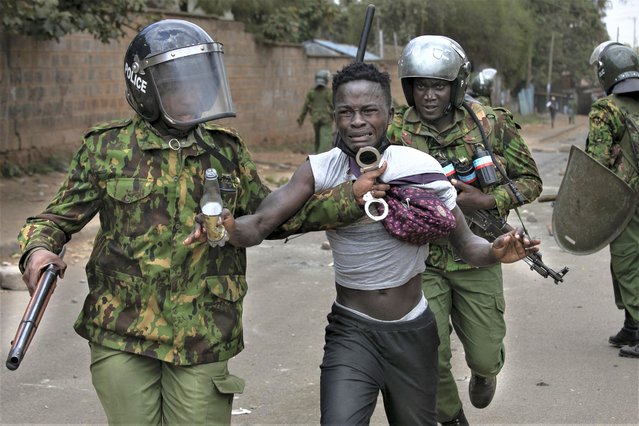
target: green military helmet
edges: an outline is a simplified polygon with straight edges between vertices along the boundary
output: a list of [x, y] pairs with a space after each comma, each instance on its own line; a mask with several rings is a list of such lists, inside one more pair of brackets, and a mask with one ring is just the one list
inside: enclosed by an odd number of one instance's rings
[[472, 94], [478, 96], [482, 96], [490, 98], [492, 91], [493, 84], [495, 76], [498, 72], [493, 68], [486, 68], [481, 71], [472, 75], [470, 79], [469, 87]]
[[606, 41], [596, 47], [590, 57], [590, 65], [597, 65], [597, 75], [600, 83], [607, 95], [614, 93], [626, 93], [639, 91], [639, 59], [636, 52], [629, 47], [620, 43], [612, 41]]
[[325, 69], [324, 69], [317, 71], [317, 72], [315, 76], [315, 83], [316, 87], [319, 86], [327, 86], [330, 76], [330, 71]]
[[456, 41], [444, 36], [423, 35], [412, 39], [405, 47], [398, 62], [399, 70], [399, 75], [406, 100], [409, 105], [414, 106], [414, 101], [412, 91], [413, 82], [414, 78], [429, 78], [445, 80], [452, 82], [451, 93], [451, 102], [456, 108], [461, 106], [468, 83], [468, 78], [470, 70], [470, 64], [463, 49]]

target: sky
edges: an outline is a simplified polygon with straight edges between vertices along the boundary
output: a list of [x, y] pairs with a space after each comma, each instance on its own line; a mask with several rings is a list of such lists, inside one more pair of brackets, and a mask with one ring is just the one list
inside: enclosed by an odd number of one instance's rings
[[[607, 9], [607, 15], [604, 19], [611, 40], [627, 44], [631, 46], [636, 46], [639, 42], [639, 0], [609, 0], [611, 7]], [[633, 35], [633, 29], [636, 25], [636, 29]], [[619, 37], [617, 40], [617, 31]]]

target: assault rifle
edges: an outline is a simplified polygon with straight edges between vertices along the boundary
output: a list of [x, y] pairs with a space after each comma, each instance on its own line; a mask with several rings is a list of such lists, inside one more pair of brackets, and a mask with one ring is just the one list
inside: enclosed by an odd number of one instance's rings
[[[52, 294], [55, 288], [57, 279], [59, 274], [59, 268], [50, 263], [41, 275], [34, 293], [32, 296], [19, 325], [14, 339], [11, 343], [11, 347], [6, 362], [6, 367], [10, 370], [16, 370], [19, 366], [32, 340]], [[59, 255], [60, 259], [64, 256], [65, 250], [64, 246]]]
[[[513, 227], [504, 220], [497, 218], [482, 210], [477, 210], [469, 214], [464, 213], [465, 217], [478, 226], [486, 233], [486, 238], [492, 241], [498, 237], [513, 230]], [[526, 256], [523, 260], [530, 266], [531, 270], [535, 271], [545, 278], [550, 276], [556, 284], [563, 281], [563, 276], [569, 271], [569, 267], [564, 267], [558, 273], [543, 263], [541, 253], [537, 252]]]

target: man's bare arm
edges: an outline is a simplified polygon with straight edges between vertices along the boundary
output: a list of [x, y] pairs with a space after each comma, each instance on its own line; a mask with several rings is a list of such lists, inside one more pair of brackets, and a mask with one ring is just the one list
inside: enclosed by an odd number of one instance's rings
[[314, 179], [312, 169], [309, 161], [305, 161], [294, 173], [288, 183], [272, 192], [262, 201], [255, 214], [243, 216], [234, 219], [228, 216], [224, 218], [224, 224], [230, 236], [229, 242], [235, 246], [248, 247], [259, 244], [278, 226], [290, 217], [294, 215], [314, 193]]
[[493, 265], [497, 263], [513, 263], [524, 258], [528, 255], [539, 251], [539, 240], [527, 238], [521, 229], [516, 229], [506, 234], [502, 235], [492, 243], [474, 234], [469, 228], [462, 212], [458, 206], [452, 210], [457, 222], [457, 227], [449, 236], [449, 240], [453, 246], [455, 252], [466, 262], [474, 266], [481, 267]]
[[[307, 201], [313, 195], [315, 183], [310, 163], [306, 161], [296, 170], [291, 179], [287, 184], [271, 193], [262, 201], [255, 214], [234, 218], [228, 210], [224, 209], [221, 220], [229, 235], [229, 240], [231, 244], [241, 247], [249, 247], [259, 244], [275, 229], [295, 214]], [[352, 185], [353, 196], [360, 205], [364, 205], [363, 195], [370, 191], [374, 198], [383, 198], [390, 185], [376, 181], [385, 171], [388, 165], [382, 164], [379, 169], [367, 172], [361, 175]], [[183, 244], [188, 245], [206, 242], [206, 232], [200, 220], [196, 219], [194, 229], [184, 241]]]

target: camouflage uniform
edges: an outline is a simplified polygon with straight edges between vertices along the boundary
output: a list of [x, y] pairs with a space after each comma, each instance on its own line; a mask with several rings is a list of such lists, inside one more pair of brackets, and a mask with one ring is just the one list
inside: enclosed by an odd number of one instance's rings
[[[586, 152], [617, 175], [639, 194], [639, 160], [636, 155], [639, 151], [639, 100], [630, 96], [613, 94], [594, 102], [589, 115], [589, 134], [586, 146]], [[631, 220], [622, 233], [610, 244], [611, 262], [611, 270], [616, 307], [626, 311], [626, 313], [635, 324], [639, 324], [639, 249], [639, 208], [637, 208]], [[627, 123], [632, 122], [634, 126]]]
[[[202, 244], [184, 246], [182, 242], [193, 229], [206, 168], [213, 167], [219, 172], [225, 205], [235, 216], [252, 214], [269, 191], [261, 182], [245, 145], [236, 132], [211, 123], [201, 124], [184, 138], [165, 139], [157, 135], [139, 116], [129, 120], [114, 121], [92, 128], [86, 135], [70, 166], [66, 180], [44, 212], [28, 219], [18, 237], [23, 253], [20, 264], [23, 269], [26, 258], [34, 248], [42, 247], [56, 253], [98, 213], [100, 217], [100, 226], [86, 270], [89, 292], [74, 327], [78, 334], [92, 342], [111, 349], [142, 355], [180, 366], [208, 363], [228, 360], [243, 349], [242, 326], [242, 302], [247, 290], [245, 250], [228, 244], [220, 248]], [[318, 203], [310, 203], [294, 218], [281, 227], [279, 236], [306, 231], [345, 223], [364, 214], [352, 197], [352, 183], [321, 194]], [[195, 132], [199, 133], [201, 141], [218, 151], [227, 161], [209, 153], [196, 141]]]
[[307, 93], [303, 107], [297, 121], [301, 125], [309, 112], [311, 120], [313, 125], [315, 138], [314, 145], [315, 153], [319, 153], [327, 151], [332, 148], [332, 137], [333, 111], [332, 94], [328, 87], [324, 86], [323, 89], [313, 88]]
[[[504, 363], [505, 309], [501, 265], [484, 268], [476, 268], [458, 259], [447, 241], [432, 243], [426, 263], [427, 268], [423, 275], [423, 289], [429, 305], [436, 315], [440, 338], [439, 361], [438, 421], [446, 421], [455, 417], [462, 407], [454, 377], [451, 372], [450, 320], [465, 349], [467, 363], [472, 370], [482, 376], [493, 377], [500, 371]], [[441, 161], [447, 159], [472, 159], [475, 144], [483, 144], [479, 129], [468, 112], [460, 107], [454, 111], [454, 125], [440, 133], [421, 120], [414, 107], [403, 107], [396, 111], [388, 131], [391, 143], [407, 145], [428, 153]], [[500, 163], [526, 199], [530, 202], [541, 193], [542, 183], [534, 160], [518, 131], [519, 127], [509, 112], [501, 108], [492, 108], [472, 102], [472, 109], [481, 121], [494, 153]], [[496, 217], [507, 218], [510, 209], [517, 205], [515, 196], [502, 179], [500, 184], [484, 191], [495, 196], [496, 208], [488, 212]], [[471, 230], [481, 236], [485, 236], [481, 229], [471, 224]]]

